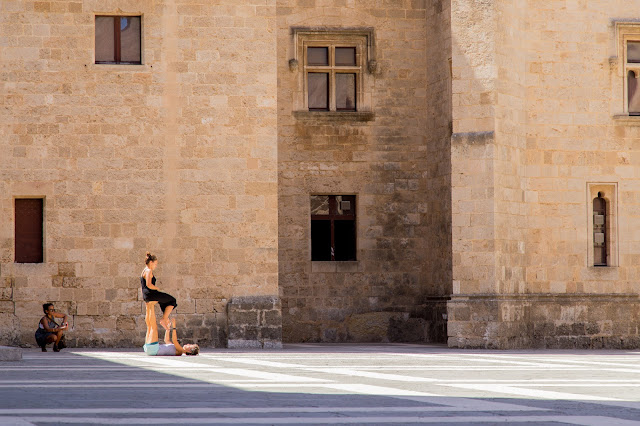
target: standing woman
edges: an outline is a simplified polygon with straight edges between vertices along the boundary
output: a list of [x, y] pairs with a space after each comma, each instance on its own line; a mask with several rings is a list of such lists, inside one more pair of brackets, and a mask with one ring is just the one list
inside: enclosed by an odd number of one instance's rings
[[153, 301], [158, 302], [163, 313], [163, 318], [158, 322], [166, 329], [170, 328], [169, 316], [173, 309], [177, 306], [176, 299], [172, 296], [164, 292], [160, 292], [156, 285], [156, 279], [152, 272], [157, 266], [158, 262], [157, 257], [149, 252], [146, 252], [146, 258], [145, 262], [146, 266], [143, 271], [140, 280], [142, 289], [143, 299], [146, 303]]

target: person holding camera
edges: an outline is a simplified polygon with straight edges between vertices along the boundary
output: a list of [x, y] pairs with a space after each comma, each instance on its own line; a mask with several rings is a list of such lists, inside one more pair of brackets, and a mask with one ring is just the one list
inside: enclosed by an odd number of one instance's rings
[[[40, 320], [38, 328], [35, 333], [35, 338], [37, 343], [41, 348], [43, 352], [47, 352], [46, 346], [50, 343], [54, 343], [53, 348], [53, 352], [58, 352], [66, 346], [63, 339], [63, 333], [68, 327], [67, 314], [57, 313], [52, 303], [45, 303], [43, 306], [44, 315]], [[54, 318], [62, 318], [62, 325], [59, 325]]]

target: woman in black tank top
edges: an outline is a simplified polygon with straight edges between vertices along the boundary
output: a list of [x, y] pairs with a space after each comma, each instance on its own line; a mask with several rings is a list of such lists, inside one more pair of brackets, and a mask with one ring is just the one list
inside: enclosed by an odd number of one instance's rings
[[170, 328], [169, 316], [173, 309], [177, 306], [176, 299], [172, 296], [159, 290], [156, 286], [156, 279], [153, 275], [153, 271], [157, 266], [157, 257], [149, 252], [147, 252], [145, 262], [146, 266], [142, 273], [140, 280], [142, 290], [143, 300], [146, 302], [158, 302], [163, 313], [163, 318], [158, 322], [166, 329]]

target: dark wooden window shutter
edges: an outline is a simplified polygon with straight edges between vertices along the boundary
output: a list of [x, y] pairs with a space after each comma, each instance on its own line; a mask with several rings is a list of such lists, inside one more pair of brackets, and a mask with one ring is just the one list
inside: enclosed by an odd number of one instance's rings
[[43, 263], [43, 199], [38, 198], [32, 199], [15, 199], [15, 263]]

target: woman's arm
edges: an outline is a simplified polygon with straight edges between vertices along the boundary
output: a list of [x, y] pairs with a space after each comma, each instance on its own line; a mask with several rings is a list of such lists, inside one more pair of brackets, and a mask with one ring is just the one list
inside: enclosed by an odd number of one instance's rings
[[64, 324], [68, 323], [67, 314], [64, 314], [56, 312], [54, 313], [54, 317], [59, 318], [63, 318], [62, 324]]
[[153, 273], [150, 269], [148, 270], [147, 271], [145, 277], [146, 281], [146, 285], [149, 289], [154, 290], [159, 290], [158, 287], [152, 284]]
[[175, 318], [172, 318], [171, 327], [172, 325], [172, 342], [175, 347], [176, 351], [176, 356], [180, 356], [185, 353], [184, 349], [182, 347], [179, 343], [177, 339], [177, 334], [175, 326]]

